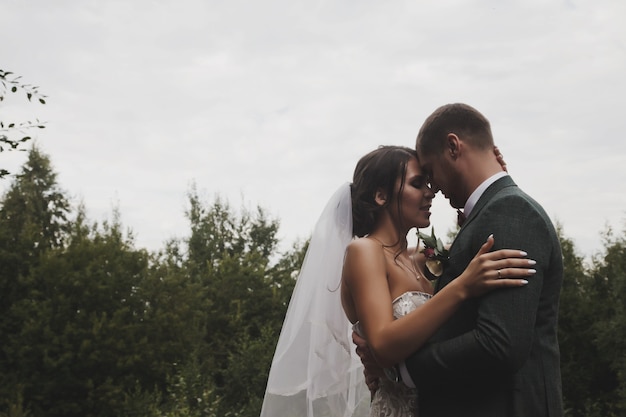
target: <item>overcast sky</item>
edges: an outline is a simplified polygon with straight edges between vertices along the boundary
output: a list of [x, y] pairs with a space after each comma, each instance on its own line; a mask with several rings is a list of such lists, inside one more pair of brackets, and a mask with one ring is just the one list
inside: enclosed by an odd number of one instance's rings
[[[2, 0], [0, 4], [1, 68], [22, 75], [24, 82], [36, 84], [48, 98], [47, 105], [28, 104], [22, 95], [12, 95], [0, 106], [0, 121], [38, 119], [48, 121], [48, 127], [38, 132], [38, 144], [50, 157], [62, 188], [76, 201], [83, 200], [92, 221], [108, 219], [118, 206], [124, 225], [134, 231], [138, 248], [161, 249], [166, 239], [187, 237], [186, 195], [193, 182], [207, 202], [219, 194], [235, 207], [260, 205], [281, 222], [280, 237], [284, 246], [308, 237], [326, 201], [339, 185], [348, 180], [359, 157], [382, 144], [412, 145], [423, 120], [437, 107], [448, 102], [467, 102], [489, 117], [497, 142], [518, 185], [541, 202], [586, 257], [601, 248], [600, 232], [608, 225], [623, 232], [626, 218], [626, 2], [622, 0], [515, 0], [419, 1], [183, 0], [171, 1], [149, 0]], [[455, 215], [441, 195], [436, 198], [432, 221], [440, 236], [453, 226]], [[16, 169], [25, 161], [25, 153], [0, 154], [0, 166]]]

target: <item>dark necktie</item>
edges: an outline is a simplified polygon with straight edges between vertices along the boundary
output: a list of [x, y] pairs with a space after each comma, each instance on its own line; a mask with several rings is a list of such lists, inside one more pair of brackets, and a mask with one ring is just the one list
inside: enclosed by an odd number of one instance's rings
[[457, 209], [457, 223], [459, 227], [462, 227], [466, 219], [466, 217], [464, 213], [459, 209]]

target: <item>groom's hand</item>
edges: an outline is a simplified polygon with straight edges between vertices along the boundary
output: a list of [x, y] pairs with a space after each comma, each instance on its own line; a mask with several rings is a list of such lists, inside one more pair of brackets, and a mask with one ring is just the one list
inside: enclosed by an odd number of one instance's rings
[[379, 378], [384, 377], [384, 370], [379, 366], [369, 348], [366, 341], [355, 332], [353, 332], [352, 335], [353, 342], [356, 346], [356, 352], [364, 366], [364, 373], [365, 381], [372, 395], [377, 391], [379, 384]]

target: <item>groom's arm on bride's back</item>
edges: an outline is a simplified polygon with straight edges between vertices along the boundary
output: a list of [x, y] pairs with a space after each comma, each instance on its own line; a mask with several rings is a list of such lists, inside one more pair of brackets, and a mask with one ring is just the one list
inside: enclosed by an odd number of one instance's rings
[[[522, 288], [509, 288], [491, 292], [476, 301], [475, 318], [461, 317], [468, 310], [461, 310], [452, 320], [462, 327], [466, 321], [468, 330], [450, 339], [429, 344], [406, 360], [406, 366], [413, 380], [419, 388], [458, 383], [471, 385], [479, 374], [483, 378], [516, 372], [525, 364], [533, 350], [537, 348], [539, 334], [535, 323], [555, 319], [560, 281], [558, 263], [560, 252], [552, 225], [542, 209], [532, 200], [521, 194], [502, 196], [486, 206], [471, 226], [472, 238], [475, 242], [483, 239], [482, 233], [493, 233], [496, 238], [497, 250], [505, 247], [526, 250], [529, 259], [537, 260], [537, 273], [529, 279], [529, 284]], [[539, 332], [551, 332], [552, 328], [548, 325]]]

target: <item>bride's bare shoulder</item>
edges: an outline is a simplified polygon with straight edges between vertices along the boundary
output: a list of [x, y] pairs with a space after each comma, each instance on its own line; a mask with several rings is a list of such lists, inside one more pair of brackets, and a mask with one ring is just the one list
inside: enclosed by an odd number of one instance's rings
[[357, 251], [359, 252], [364, 251], [374, 251], [372, 250], [380, 251], [382, 247], [380, 243], [379, 243], [373, 239], [365, 237], [355, 238], [357, 239], [352, 240], [348, 246], [348, 250]]
[[346, 254], [345, 263], [353, 265], [355, 263], [362, 265], [366, 264], [369, 265], [373, 262], [380, 262], [384, 257], [383, 248], [380, 243], [372, 239], [365, 237], [358, 238], [351, 241], [346, 250]]

